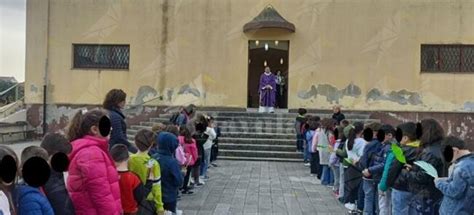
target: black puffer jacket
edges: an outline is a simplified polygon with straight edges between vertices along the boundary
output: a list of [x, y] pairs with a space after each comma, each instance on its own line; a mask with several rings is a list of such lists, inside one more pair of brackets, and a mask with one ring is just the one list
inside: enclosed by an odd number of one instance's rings
[[[409, 191], [413, 193], [417, 196], [424, 198], [429, 198], [434, 200], [438, 200], [442, 198], [442, 193], [435, 187], [433, 178], [427, 174], [420, 168], [418, 166], [414, 165], [412, 170], [407, 173], [407, 178], [409, 185]], [[437, 142], [430, 145], [423, 149], [417, 160], [421, 160], [431, 164], [436, 168], [439, 177], [446, 177], [448, 171], [446, 163], [444, 162], [441, 142]]]
[[[408, 191], [408, 178], [406, 169], [403, 168], [404, 164], [403, 164], [396, 159], [394, 159], [390, 166], [390, 167], [387, 179], [387, 185], [401, 191]], [[419, 146], [419, 142], [413, 142], [408, 144], [401, 147], [404, 153], [406, 160], [408, 164], [413, 165], [413, 162], [417, 159], [420, 152]]]

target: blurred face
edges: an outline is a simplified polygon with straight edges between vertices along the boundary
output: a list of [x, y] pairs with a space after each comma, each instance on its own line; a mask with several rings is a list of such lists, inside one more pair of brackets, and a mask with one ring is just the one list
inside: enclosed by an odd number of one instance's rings
[[[99, 126], [93, 125], [95, 126], [92, 126], [90, 130], [90, 134], [92, 134], [92, 136], [97, 137], [102, 139], [106, 139], [108, 140], [110, 136], [110, 132], [109, 135], [105, 136], [105, 137], [101, 135], [101, 133], [99, 129]], [[112, 128], [109, 130], [112, 131]]]
[[407, 145], [405, 144], [409, 143], [409, 140], [408, 136], [403, 136], [401, 141], [399, 142], [403, 145]]
[[393, 139], [393, 135], [390, 133], [386, 134], [385, 137], [384, 142], [389, 141]]
[[125, 100], [121, 102], [118, 104], [118, 105], [120, 109], [123, 109], [125, 107], [126, 101]]
[[270, 68], [268, 67], [266, 67], [264, 71], [267, 73], [270, 73]]
[[334, 113], [336, 113], [340, 112], [340, 108], [338, 107], [334, 107], [333, 110]]

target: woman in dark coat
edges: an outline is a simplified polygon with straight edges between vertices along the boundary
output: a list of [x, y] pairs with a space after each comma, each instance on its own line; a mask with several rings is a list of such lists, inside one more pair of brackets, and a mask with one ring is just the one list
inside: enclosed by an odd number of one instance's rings
[[126, 129], [127, 127], [125, 120], [125, 116], [121, 110], [125, 107], [126, 101], [126, 94], [123, 90], [119, 89], [111, 89], [107, 94], [105, 99], [103, 103], [103, 108], [107, 110], [110, 118], [112, 130], [110, 136], [109, 144], [109, 148], [116, 144], [123, 144], [127, 146], [129, 151], [136, 154], [137, 150], [136, 147], [128, 141]]

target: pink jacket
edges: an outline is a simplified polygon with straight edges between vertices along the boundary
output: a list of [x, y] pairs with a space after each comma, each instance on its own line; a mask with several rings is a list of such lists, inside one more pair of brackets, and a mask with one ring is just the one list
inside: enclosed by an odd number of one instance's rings
[[91, 136], [84, 136], [86, 137], [71, 142], [73, 149], [70, 155], [69, 175], [67, 181], [67, 187], [77, 215], [117, 215], [122, 213], [122, 210], [120, 198], [119, 177], [116, 169], [114, 163], [108, 153], [108, 140], [98, 138]]
[[186, 154], [191, 156], [192, 158], [192, 159], [189, 164], [190, 166], [194, 165], [197, 160], [198, 156], [198, 152], [195, 140], [193, 139], [192, 143], [185, 143], [184, 138], [184, 136], [179, 136], [178, 138], [179, 142], [183, 147]]

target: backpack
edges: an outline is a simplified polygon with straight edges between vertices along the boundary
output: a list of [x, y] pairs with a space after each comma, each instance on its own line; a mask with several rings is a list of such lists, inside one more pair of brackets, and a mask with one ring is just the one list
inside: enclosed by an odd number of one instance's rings
[[183, 166], [187, 164], [188, 162], [186, 156], [186, 155], [183, 148], [181, 144], [179, 144], [175, 152], [175, 156], [180, 166]]
[[181, 114], [180, 112], [176, 112], [174, 113], [173, 113], [169, 120], [169, 122], [170, 122], [175, 125], [177, 124], [177, 120], [180, 114]]

